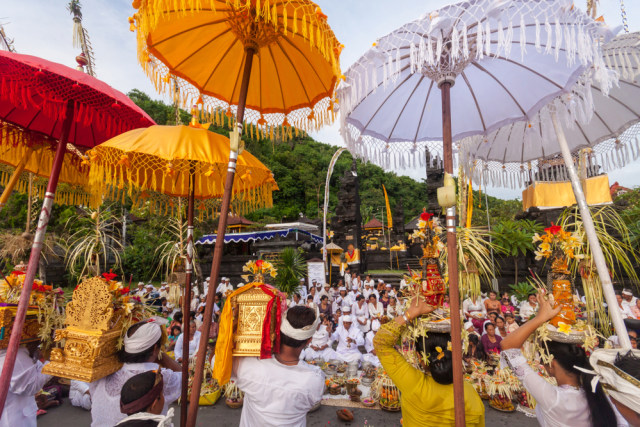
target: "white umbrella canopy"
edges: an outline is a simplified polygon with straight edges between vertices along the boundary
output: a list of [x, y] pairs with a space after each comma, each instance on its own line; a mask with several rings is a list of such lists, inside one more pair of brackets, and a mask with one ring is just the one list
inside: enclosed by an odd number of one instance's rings
[[[474, 137], [459, 141], [459, 150], [462, 165], [475, 182], [486, 185], [519, 188], [523, 187], [531, 176], [538, 176], [538, 180], [569, 180], [565, 169], [538, 169], [540, 161], [562, 155], [556, 132], [551, 122], [550, 114], [554, 110], [570, 113], [559, 117], [564, 129], [569, 149], [573, 154], [584, 147], [592, 149], [590, 156], [599, 169], [593, 173], [606, 172], [623, 166], [640, 158], [640, 144], [638, 138], [640, 130], [640, 84], [629, 79], [621, 78], [616, 86], [610, 90], [609, 96], [604, 95], [598, 84], [579, 86], [569, 94], [561, 96], [545, 107], [528, 121], [516, 122], [503, 127], [482, 138]], [[586, 99], [594, 108], [583, 108], [577, 100]], [[552, 171], [563, 176], [548, 175]]]
[[589, 77], [599, 81], [605, 93], [616, 79], [605, 68], [600, 49], [600, 40], [612, 37], [610, 31], [565, 0], [470, 0], [448, 6], [424, 16], [379, 39], [345, 74], [345, 81], [338, 92], [343, 133], [350, 151], [358, 156], [387, 168], [412, 166], [417, 163], [423, 164], [425, 147], [439, 153], [442, 139], [441, 105], [443, 100], [437, 84], [448, 76], [455, 78], [455, 84], [451, 89], [452, 136], [454, 141], [475, 135], [486, 135], [514, 121], [529, 120], [546, 104], [563, 93], [568, 93], [581, 75], [593, 63]]

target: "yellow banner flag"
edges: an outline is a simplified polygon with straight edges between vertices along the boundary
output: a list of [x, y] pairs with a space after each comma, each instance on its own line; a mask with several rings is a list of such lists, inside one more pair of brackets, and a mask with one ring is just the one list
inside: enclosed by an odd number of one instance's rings
[[385, 200], [387, 215], [388, 220], [387, 221], [387, 227], [392, 229], [393, 225], [393, 221], [388, 197], [386, 189], [384, 185], [383, 186], [383, 190], [385, 198]]

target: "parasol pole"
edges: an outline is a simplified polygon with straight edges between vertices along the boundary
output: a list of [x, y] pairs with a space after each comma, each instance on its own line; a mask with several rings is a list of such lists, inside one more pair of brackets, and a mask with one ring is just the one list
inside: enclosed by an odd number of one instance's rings
[[[450, 302], [451, 334], [453, 369], [453, 383], [455, 422], [456, 427], [465, 427], [465, 411], [462, 364], [462, 354], [460, 306], [458, 280], [457, 247], [455, 212], [455, 205], [446, 209], [447, 248], [448, 278]], [[446, 173], [453, 174], [453, 162], [450, 90], [454, 82], [453, 78], [446, 76], [438, 84], [441, 91], [442, 107], [443, 139], [444, 168]]]
[[16, 167], [0, 198], [0, 211], [2, 210], [13, 190], [32, 155], [34, 150], [33, 147], [28, 147], [26, 152]]
[[30, 232], [31, 224], [31, 213], [33, 194], [33, 174], [29, 173], [28, 187], [27, 212], [27, 219], [25, 233], [29, 233]]
[[[253, 59], [258, 47], [254, 45], [246, 45], [245, 50], [245, 60], [239, 96], [235, 128], [230, 135], [231, 142], [229, 162], [222, 201], [210, 276], [213, 284], [217, 283], [223, 254], [225, 232], [232, 192], [238, 154], [239, 135], [242, 128]], [[196, 365], [191, 392], [192, 396], [199, 396], [202, 384], [207, 344], [208, 339], [201, 339], [196, 357]], [[209, 286], [206, 301], [202, 330], [208, 332], [212, 321], [215, 286]], [[187, 427], [195, 427], [199, 402], [197, 398], [192, 398], [189, 405]]]
[[568, 172], [575, 197], [580, 213], [591, 251], [601, 283], [605, 299], [608, 306], [611, 319], [622, 348], [625, 349], [631, 349], [631, 344], [615, 295], [614, 289], [604, 255], [597, 237], [592, 217], [569, 149], [564, 132], [558, 121], [555, 111], [551, 113], [551, 118]]
[[[183, 339], [182, 372], [181, 397], [180, 427], [186, 427], [188, 407], [188, 397], [189, 363], [189, 344], [190, 338], [189, 334], [190, 320], [190, 315], [185, 314], [189, 313], [190, 305], [191, 282], [193, 269], [193, 234], [194, 228], [193, 224], [194, 212], [195, 178], [195, 169], [192, 161], [189, 182], [189, 189], [187, 215], [187, 247], [185, 285], [183, 303]], [[208, 342], [208, 329], [207, 334], [204, 339]]]
[[66, 150], [67, 142], [74, 116], [74, 104], [72, 99], [67, 102], [61, 136], [56, 151], [39, 219], [37, 226], [23, 285], [11, 333], [3, 367], [0, 376], [0, 417], [3, 411], [10, 384], [24, 324], [27, 310], [43, 244], [47, 226], [49, 221], [62, 164]]

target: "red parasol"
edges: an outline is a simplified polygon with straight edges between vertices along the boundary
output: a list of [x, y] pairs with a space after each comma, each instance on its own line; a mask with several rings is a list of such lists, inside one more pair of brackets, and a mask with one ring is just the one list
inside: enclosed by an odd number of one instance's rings
[[85, 73], [63, 65], [32, 56], [0, 51], [0, 118], [24, 129], [41, 133], [57, 140], [61, 139], [66, 106], [69, 101], [74, 102], [73, 122], [66, 142], [74, 144], [78, 147], [91, 148], [126, 131], [155, 124], [151, 118], [125, 95], [103, 82]]
[[74, 69], [36, 57], [0, 51], [0, 119], [30, 131], [35, 131], [58, 140], [58, 144], [33, 244], [21, 294], [0, 379], [0, 415], [3, 410], [13, 370], [30, 295], [37, 268], [67, 143], [72, 143], [79, 147], [90, 148], [125, 131], [154, 124], [152, 119], [123, 94], [97, 79]]

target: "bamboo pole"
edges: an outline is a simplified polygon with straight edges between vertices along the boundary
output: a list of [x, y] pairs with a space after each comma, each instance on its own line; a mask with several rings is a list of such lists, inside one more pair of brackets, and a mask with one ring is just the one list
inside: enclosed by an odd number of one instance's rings
[[5, 188], [0, 198], [0, 212], [6, 203], [19, 179], [27, 164], [34, 150], [33, 147], [29, 147], [23, 157], [20, 161], [16, 167]]
[[[206, 301], [202, 330], [208, 332], [212, 321], [214, 296], [216, 288], [213, 284], [217, 283], [223, 254], [225, 233], [236, 168], [238, 149], [233, 143], [237, 143], [243, 123], [247, 95], [253, 60], [257, 47], [248, 45], [245, 49], [246, 55], [239, 97], [235, 129], [238, 134], [232, 136], [232, 142], [229, 161], [222, 202], [210, 276], [212, 285], [209, 286]], [[191, 394], [195, 396], [200, 396], [208, 339], [201, 339], [196, 357], [196, 363]], [[199, 403], [197, 398], [192, 398], [189, 404], [187, 424], [188, 427], [195, 427]]]
[[[185, 286], [183, 302], [183, 323], [184, 327], [183, 332], [182, 377], [181, 391], [182, 397], [181, 401], [180, 426], [185, 427], [187, 422], [188, 406], [188, 392], [189, 366], [190, 316], [188, 315], [190, 306], [191, 282], [193, 270], [193, 231], [195, 183], [195, 169], [194, 171], [193, 161], [189, 181], [189, 190], [187, 214], [187, 249], [185, 282]], [[208, 329], [201, 338], [208, 342]], [[200, 396], [192, 393], [191, 400], [194, 396]], [[182, 222], [181, 211], [180, 213], [180, 219]], [[199, 401], [197, 397], [194, 400]]]
[[56, 151], [44, 200], [33, 243], [17, 310], [13, 325], [2, 371], [0, 375], [0, 417], [3, 411], [11, 379], [20, 342], [21, 334], [25, 321], [26, 313], [44, 241], [46, 230], [50, 217], [59, 177], [66, 150], [66, 146], [74, 115], [74, 102], [70, 99], [67, 103], [65, 116], [62, 128], [62, 134]]
[[[458, 280], [457, 247], [455, 212], [455, 206], [446, 209], [446, 217], [448, 264], [451, 328], [451, 334], [453, 369], [453, 383], [455, 422], [456, 427], [465, 427], [465, 422], [464, 390], [462, 366], [462, 353], [460, 307]], [[453, 162], [450, 91], [452, 84], [452, 80], [445, 80], [438, 85], [441, 91], [442, 107], [444, 166], [445, 172], [453, 175]]]
[[552, 111], [551, 118], [562, 153], [563, 158], [570, 178], [574, 194], [580, 213], [591, 251], [601, 283], [605, 299], [609, 309], [610, 316], [621, 346], [624, 349], [631, 349], [631, 344], [615, 295], [614, 289], [604, 255], [597, 237], [592, 217], [571, 155], [562, 126], [558, 122], [556, 113]]

